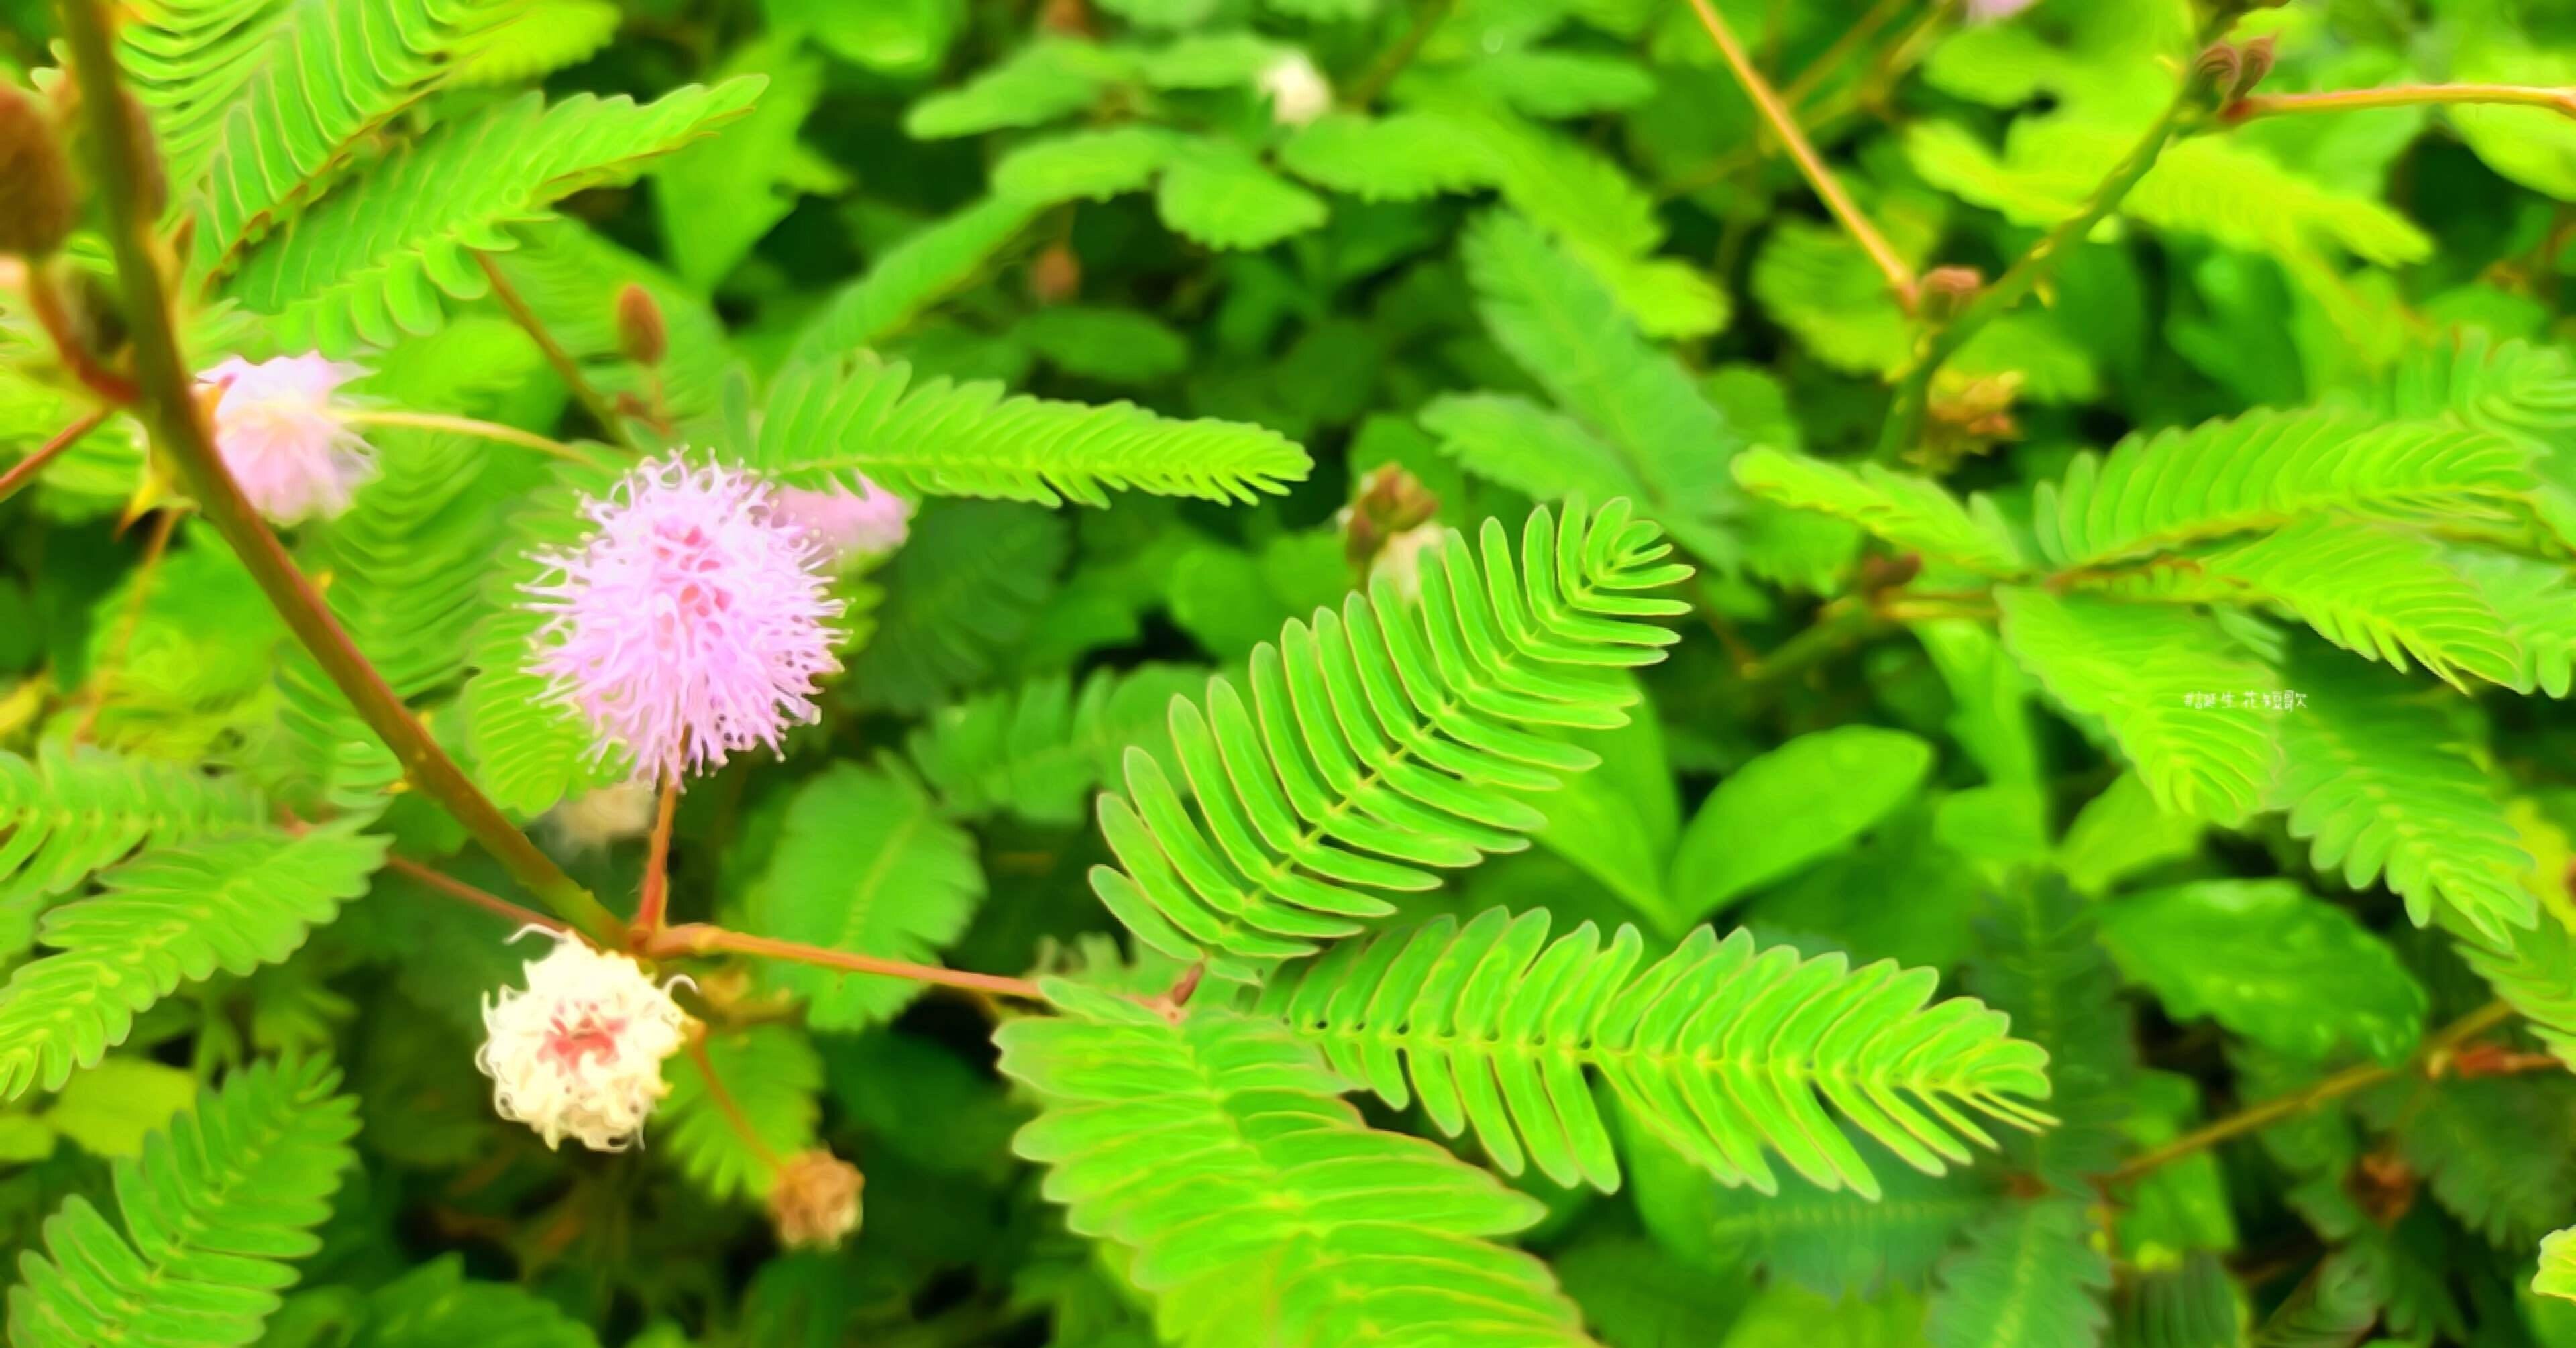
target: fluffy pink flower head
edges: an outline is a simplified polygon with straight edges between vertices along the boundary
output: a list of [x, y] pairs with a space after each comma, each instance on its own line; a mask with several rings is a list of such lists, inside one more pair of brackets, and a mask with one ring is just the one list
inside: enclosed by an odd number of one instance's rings
[[820, 547], [805, 530], [781, 521], [774, 487], [751, 473], [711, 464], [693, 465], [677, 454], [638, 465], [606, 498], [583, 502], [595, 529], [572, 551], [537, 556], [553, 573], [527, 587], [531, 608], [547, 615], [531, 669], [550, 678], [556, 695], [583, 713], [601, 739], [601, 753], [620, 745], [631, 755], [638, 779], [671, 778], [720, 766], [732, 752], [760, 745], [776, 749], [788, 724], [816, 720], [816, 679], [839, 668], [832, 652], [838, 636], [827, 624], [842, 608], [827, 596]]
[[778, 494], [778, 515], [782, 521], [806, 529], [840, 568], [891, 552], [907, 539], [911, 503], [861, 476], [856, 494], [839, 485], [824, 491], [784, 488]]
[[218, 363], [200, 375], [200, 390], [220, 390], [213, 417], [217, 448], [227, 468], [254, 507], [275, 523], [291, 524], [311, 516], [333, 517], [347, 509], [354, 489], [375, 472], [369, 445], [345, 425], [344, 412], [332, 403], [337, 387], [364, 372], [360, 367], [332, 361], [316, 353], [252, 363], [236, 357]]

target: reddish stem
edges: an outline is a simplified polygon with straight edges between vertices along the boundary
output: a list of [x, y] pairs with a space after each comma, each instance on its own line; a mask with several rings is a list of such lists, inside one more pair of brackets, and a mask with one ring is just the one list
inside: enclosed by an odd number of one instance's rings
[[398, 855], [388, 855], [386, 867], [411, 878], [433, 891], [484, 910], [523, 927], [531, 926], [558, 932], [565, 930], [564, 924], [551, 917], [508, 901], [481, 889]]
[[862, 973], [985, 992], [1032, 1001], [1044, 1001], [1044, 994], [1033, 981], [969, 972], [888, 959], [748, 934], [705, 924], [685, 924], [651, 933], [641, 946], [641, 952], [656, 959], [727, 952], [788, 960], [849, 972]]
[[0, 474], [0, 501], [4, 501], [33, 482], [37, 475], [55, 459], [67, 452], [112, 414], [112, 407], [98, 407], [55, 434], [35, 451]]
[[668, 894], [668, 858], [679, 791], [676, 781], [666, 779], [661, 788], [655, 821], [650, 838], [648, 859], [638, 908], [630, 930], [630, 939], [638, 949], [644, 948], [656, 933], [664, 928]]

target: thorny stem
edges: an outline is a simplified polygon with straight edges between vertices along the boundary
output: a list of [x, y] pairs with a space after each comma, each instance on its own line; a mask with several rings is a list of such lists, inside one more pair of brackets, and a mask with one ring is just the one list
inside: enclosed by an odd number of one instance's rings
[[2220, 121], [2230, 125], [2266, 116], [2297, 113], [2343, 111], [2434, 104], [2491, 104], [2539, 107], [2576, 119], [2576, 88], [2477, 83], [2426, 84], [2420, 83], [2334, 91], [2245, 96], [2226, 105], [2219, 114]]
[[2246, 1108], [2129, 1160], [2103, 1177], [2105, 1187], [2130, 1182], [2169, 1163], [2306, 1112], [2322, 1104], [2408, 1074], [2437, 1075], [2458, 1046], [2512, 1019], [2517, 1012], [2500, 999], [2474, 1011], [2438, 1031], [2399, 1069], [2363, 1063], [2304, 1088]]
[[1935, 374], [1941, 366], [1981, 330], [2032, 293], [2091, 231], [2121, 203], [2172, 143], [2188, 134], [2208, 113], [2215, 77], [2195, 66], [2184, 78], [2172, 102], [2129, 153], [2117, 163], [2077, 211], [2054, 227], [1949, 321], [1931, 326], [1920, 339], [1916, 356], [1901, 377], [1877, 452], [1879, 460], [1893, 460], [1918, 439]]
[[113, 412], [112, 408], [102, 406], [91, 411], [56, 434], [35, 451], [0, 474], [0, 502], [4, 502], [18, 491], [31, 484], [47, 465], [78, 444], [88, 433], [104, 423]]
[[522, 927], [532, 926], [559, 932], [564, 930], [563, 924], [547, 915], [536, 912], [401, 856], [388, 854], [387, 868], [407, 876], [438, 893], [482, 909]]
[[663, 928], [640, 942], [640, 953], [658, 959], [726, 952], [781, 959], [844, 971], [876, 975], [996, 994], [1031, 1001], [1044, 1001], [1044, 994], [1033, 981], [892, 960], [748, 934], [710, 925], [688, 924]]
[[75, 744], [88, 741], [104, 708], [110, 682], [127, 658], [150, 594], [152, 583], [163, 560], [182, 511], [168, 507], [157, 514], [143, 554], [136, 567], [132, 591], [111, 642], [97, 669], [92, 671], [86, 705], [71, 735]]
[[688, 1037], [687, 1047], [692, 1062], [705, 1081], [709, 1096], [732, 1128], [747, 1144], [758, 1158], [773, 1171], [784, 1169], [785, 1163], [755, 1130], [721, 1079], [705, 1046], [705, 1035], [702, 1030]]
[[155, 450], [178, 469], [206, 520], [220, 533], [293, 632], [372, 730], [395, 754], [413, 785], [448, 810], [518, 881], [556, 913], [610, 946], [622, 945], [623, 924], [514, 826], [428, 734], [352, 642], [225, 468], [191, 390], [192, 380], [178, 346], [150, 223], [141, 206], [145, 145], [130, 124], [102, 0], [62, 0], [59, 5], [105, 209], [104, 219], [128, 306], [141, 413]]
[[600, 429], [604, 437], [632, 454], [641, 452], [623, 418], [583, 374], [577, 362], [557, 340], [488, 254], [477, 251], [474, 255], [492, 289], [493, 294], [514, 321], [538, 347], [545, 360]]
[[1906, 308], [1912, 309], [1916, 290], [1916, 275], [1862, 212], [1801, 132], [1792, 113], [1753, 64], [1736, 36], [1708, 0], [1689, 0], [1695, 13], [1754, 106], [1782, 143], [1830, 213], [1850, 233], [1886, 278], [1887, 284]]
[[387, 409], [360, 409], [343, 412], [340, 419], [350, 425], [384, 425], [460, 434], [527, 448], [557, 458], [590, 467], [601, 466], [595, 458], [568, 444], [524, 429], [467, 417]]
[[1353, 110], [1365, 110], [1376, 101], [1417, 55], [1421, 47], [1454, 6], [1455, 0], [1424, 0], [1415, 21], [1396, 42], [1381, 55], [1351, 88], [1344, 103]]
[[655, 820], [650, 837], [648, 856], [638, 907], [629, 937], [640, 946], [650, 941], [665, 925], [669, 885], [668, 860], [679, 789], [676, 781], [666, 778], [661, 787]]

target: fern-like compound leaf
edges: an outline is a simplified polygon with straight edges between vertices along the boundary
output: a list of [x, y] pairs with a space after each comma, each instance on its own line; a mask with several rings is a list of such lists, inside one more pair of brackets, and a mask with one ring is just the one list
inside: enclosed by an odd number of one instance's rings
[[440, 127], [384, 164], [365, 181], [328, 197], [247, 255], [228, 292], [255, 311], [275, 315], [285, 338], [344, 355], [363, 343], [388, 344], [401, 332], [425, 332], [443, 317], [443, 296], [480, 297], [489, 285], [474, 255], [513, 247], [508, 226], [546, 219], [553, 202], [580, 190], [630, 180], [648, 160], [683, 146], [747, 111], [765, 81], [748, 75], [713, 87], [685, 86], [648, 105], [578, 94], [548, 107], [533, 94]]
[[2507, 927], [2532, 927], [2538, 906], [2520, 877], [2533, 865], [2482, 772], [2459, 748], [2460, 737], [2442, 711], [2395, 677], [2343, 660], [2301, 660], [2294, 673], [2306, 704], [2280, 721], [2287, 762], [2280, 789], [2292, 836], [2310, 840], [2313, 866], [2340, 871], [2347, 883], [2362, 887], [2381, 877], [2404, 900], [2410, 917], [2420, 925], [2431, 921], [2437, 904], [2457, 913], [2491, 944], [2509, 941]]
[[860, 476], [911, 493], [992, 497], [1056, 505], [1068, 500], [1104, 507], [1113, 488], [1248, 504], [1304, 478], [1312, 465], [1303, 449], [1274, 431], [1237, 422], [1165, 419], [1126, 403], [1095, 406], [1007, 395], [998, 382], [958, 384], [941, 377], [914, 383], [910, 366], [861, 356], [843, 364], [817, 363], [789, 370], [773, 385], [753, 458], [756, 465], [793, 484], [818, 487]]
[[31, 759], [0, 751], [0, 912], [70, 890], [91, 873], [113, 863], [147, 843], [173, 843], [213, 832], [256, 828], [269, 817], [268, 803], [259, 793], [233, 779], [215, 778], [171, 764], [48, 743]]
[[1129, 745], [1168, 746], [1163, 713], [1171, 698], [1204, 685], [1204, 671], [1165, 665], [1150, 665], [1122, 673], [1096, 671], [1077, 688], [1063, 675], [1043, 677], [1012, 691], [987, 694], [935, 710], [906, 740], [906, 753], [939, 797], [943, 812], [970, 819], [1005, 809], [1035, 823], [1077, 823], [1090, 790], [1114, 777]]
[[44, 1225], [45, 1254], [22, 1254], [19, 1266], [25, 1281], [8, 1296], [9, 1342], [20, 1348], [236, 1348], [259, 1339], [262, 1325], [296, 1275], [291, 1265], [321, 1246], [313, 1231], [328, 1216], [330, 1200], [355, 1157], [349, 1145], [359, 1126], [354, 1099], [336, 1093], [340, 1074], [321, 1059], [297, 1063], [263, 1063], [243, 1069], [147, 1140], [139, 1156], [117, 1161], [112, 1175], [123, 1227], [121, 1234], [85, 1197], [73, 1196]]
[[996, 1033], [1002, 1072], [1035, 1092], [1041, 1114], [1017, 1134], [1015, 1150], [1047, 1167], [1045, 1196], [1066, 1206], [1072, 1230], [1131, 1250], [1130, 1277], [1157, 1300], [1157, 1322], [1166, 1341], [1192, 1348], [1263, 1344], [1470, 1343], [1486, 1348], [1586, 1344], [1576, 1311], [1538, 1260], [1490, 1240], [1528, 1227], [1545, 1209], [1425, 1140], [1369, 1130], [1315, 1050], [1276, 1025], [1221, 1010], [1197, 1009], [1176, 1025], [1142, 1006], [1089, 989], [1051, 982], [1048, 992], [1069, 1015], [1016, 1019]]
[[38, 938], [57, 952], [20, 966], [0, 992], [0, 1099], [14, 1098], [35, 1085], [57, 1090], [76, 1068], [91, 1066], [130, 1032], [134, 1016], [182, 984], [222, 971], [239, 975], [292, 954], [313, 927], [330, 921], [344, 902], [361, 894], [385, 855], [386, 840], [360, 833], [361, 819], [317, 826], [299, 835], [262, 831], [223, 834], [157, 846], [103, 875], [102, 893], [48, 912]]
[[768, 1158], [793, 1156], [815, 1146], [824, 1073], [822, 1061], [803, 1032], [789, 1024], [767, 1023], [707, 1033], [704, 1051], [731, 1104], [721, 1103], [710, 1091], [706, 1069], [696, 1061], [667, 1063], [664, 1076], [672, 1088], [653, 1125], [656, 1146], [666, 1144], [689, 1179], [719, 1201], [766, 1197], [777, 1179], [777, 1168]]
[[2333, 643], [2404, 671], [2410, 656], [2429, 671], [2465, 691], [2469, 676], [2512, 687], [2522, 679], [2523, 660], [2505, 621], [2472, 582], [2449, 565], [2438, 543], [2399, 527], [2332, 517], [2315, 517], [2200, 561], [2201, 573], [2217, 585], [2283, 604]]
[[2263, 411], [2125, 440], [2105, 458], [2082, 454], [2060, 482], [2040, 485], [2034, 503], [2034, 524], [2041, 549], [2053, 563], [2066, 567], [2094, 565], [2163, 551], [2224, 535], [2280, 527], [2302, 517], [2336, 511], [2380, 515], [2435, 509], [2466, 509], [2523, 493], [2532, 486], [2529, 446], [2448, 420], [2386, 421], [2352, 410]]
[[2109, 1260], [2092, 1244], [2086, 1207], [2070, 1198], [2015, 1200], [1991, 1215], [1972, 1232], [1967, 1245], [1942, 1268], [1924, 1331], [1933, 1348], [2087, 1348], [2101, 1343], [2109, 1319], [2102, 1302], [2112, 1280]]
[[1832, 515], [1849, 521], [1896, 546], [1993, 575], [2010, 576], [2028, 567], [2018, 544], [1990, 502], [1980, 495], [1964, 506], [1936, 482], [1867, 464], [1851, 467], [1759, 447], [1737, 457], [1732, 466], [1736, 481], [1755, 496], [1789, 507]]
[[460, 1345], [477, 1345], [481, 1348], [600, 1348], [596, 1333], [546, 1298], [516, 1284], [465, 1278], [460, 1257], [451, 1254], [423, 1265], [372, 1291], [365, 1300], [364, 1322], [348, 1348], [456, 1348]]
[[1466, 867], [1489, 853], [1522, 849], [1544, 819], [1513, 792], [1553, 789], [1560, 773], [1592, 766], [1594, 756], [1524, 726], [1617, 727], [1635, 693], [1610, 671], [1656, 662], [1675, 635], [1643, 620], [1687, 611], [1679, 602], [1639, 594], [1685, 578], [1652, 526], [1634, 520], [1624, 499], [1592, 513], [1573, 503], [1563, 526], [1542, 507], [1524, 529], [1517, 567], [1507, 531], [1488, 519], [1474, 548], [1456, 530], [1423, 556], [1418, 606], [1381, 576], [1372, 596], [1285, 626], [1279, 643], [1256, 648], [1249, 669], [1250, 700], [1227, 678], [1211, 679], [1204, 702], [1173, 701], [1170, 725], [1196, 813], [1151, 754], [1128, 752], [1123, 793], [1103, 795], [1097, 813], [1119, 867], [1092, 870], [1094, 892], [1146, 945], [1180, 959], [1207, 958], [1222, 977], [1249, 980], [1263, 963], [1302, 956], [1394, 910], [1376, 891], [1427, 889], [1438, 883], [1426, 868]]
[[[985, 882], [972, 836], [940, 815], [919, 783], [899, 770], [842, 763], [804, 783], [790, 802], [763, 890], [761, 930], [825, 948], [913, 962], [929, 961], [961, 935], [985, 894]], [[922, 990], [922, 983], [790, 963], [778, 967], [779, 980], [808, 997], [808, 1020], [819, 1029], [854, 1030], [890, 1018]]]
[[1933, 1002], [1936, 974], [1883, 961], [1856, 969], [1839, 953], [1805, 960], [1787, 946], [1762, 950], [1741, 930], [1722, 940], [1705, 926], [1641, 969], [1643, 939], [1624, 924], [1605, 946], [1589, 922], [1550, 944], [1545, 909], [1514, 918], [1496, 908], [1461, 927], [1449, 918], [1343, 945], [1264, 992], [1261, 1008], [1320, 1045], [1338, 1070], [1401, 1109], [1418, 1095], [1430, 1119], [1453, 1137], [1471, 1126], [1497, 1167], [1516, 1176], [1532, 1163], [1560, 1185], [1616, 1189], [1621, 1174], [1587, 1076], [1606, 1081], [1635, 1120], [1724, 1182], [1777, 1191], [1771, 1152], [1813, 1185], [1878, 1197], [1880, 1184], [1842, 1129], [1848, 1124], [1929, 1174], [1973, 1159], [1967, 1144], [1994, 1145], [1977, 1116], [2028, 1129], [2048, 1118], [2029, 1102], [2048, 1095], [2044, 1051], [2007, 1037], [2007, 1018], [1968, 998]]
[[2207, 617], [2176, 609], [2123, 604], [2085, 595], [2063, 596], [2033, 588], [2004, 587], [1997, 591], [2006, 646], [2058, 701], [2080, 716], [2098, 719], [2166, 811], [2232, 822], [2258, 807], [2281, 756], [2276, 726], [2259, 697], [2279, 689], [2276, 672], [2238, 649]]

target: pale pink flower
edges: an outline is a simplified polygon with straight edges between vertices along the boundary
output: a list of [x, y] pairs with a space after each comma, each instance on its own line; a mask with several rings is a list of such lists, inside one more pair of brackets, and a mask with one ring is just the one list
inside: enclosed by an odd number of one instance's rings
[[482, 1005], [488, 1038], [477, 1054], [477, 1067], [493, 1079], [496, 1112], [535, 1129], [552, 1150], [567, 1135], [596, 1150], [618, 1151], [635, 1141], [668, 1087], [661, 1075], [662, 1062], [684, 1045], [690, 1021], [664, 984], [655, 984], [632, 958], [597, 950], [570, 933], [554, 933], [558, 944], [543, 958], [525, 963], [526, 989], [503, 987]]
[[217, 448], [228, 470], [255, 509], [274, 522], [288, 525], [312, 516], [333, 517], [346, 510], [356, 487], [374, 474], [370, 446], [346, 425], [345, 412], [332, 398], [339, 386], [365, 371], [314, 353], [251, 363], [235, 356], [218, 363], [200, 375], [199, 390], [221, 390], [212, 415]]
[[890, 553], [906, 540], [912, 507], [908, 501], [861, 476], [856, 494], [838, 484], [827, 490], [779, 489], [777, 515], [783, 522], [806, 529], [827, 553], [836, 567], [843, 568]]
[[746, 471], [710, 464], [693, 466], [678, 454], [640, 464], [605, 498], [582, 503], [595, 528], [573, 551], [537, 556], [553, 573], [526, 588], [530, 607], [547, 615], [530, 669], [552, 679], [552, 694], [584, 714], [601, 740], [600, 752], [623, 747], [639, 779], [670, 779], [720, 766], [731, 753], [758, 745], [776, 750], [787, 725], [817, 720], [816, 679], [840, 668], [832, 653], [839, 636], [827, 623], [843, 606], [827, 596], [820, 544], [805, 530], [782, 522], [773, 485]]

